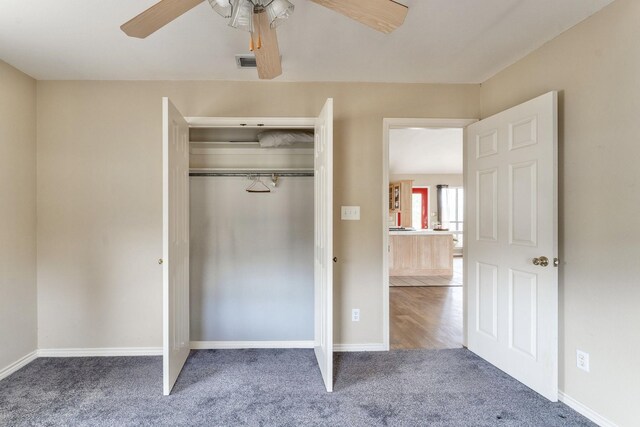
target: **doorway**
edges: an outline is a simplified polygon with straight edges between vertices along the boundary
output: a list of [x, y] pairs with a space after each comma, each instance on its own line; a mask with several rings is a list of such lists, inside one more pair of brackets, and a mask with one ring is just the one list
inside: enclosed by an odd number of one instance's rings
[[464, 316], [463, 259], [462, 255], [464, 219], [463, 129], [475, 120], [409, 119], [384, 119], [384, 159], [385, 199], [390, 201], [385, 207], [384, 242], [387, 253], [383, 275], [385, 282], [384, 296], [386, 315], [385, 343], [389, 349], [441, 349], [462, 347], [464, 343]]
[[[402, 203], [396, 204], [396, 194], [402, 194], [401, 187], [395, 192], [395, 183], [389, 189], [389, 147], [391, 130], [401, 128], [465, 128], [463, 170], [465, 189], [463, 195], [466, 224], [463, 228], [463, 323], [462, 344], [474, 353], [553, 402], [558, 400], [558, 267], [560, 263], [557, 257], [558, 173], [558, 111], [557, 92], [552, 91], [479, 121], [470, 120], [390, 119], [383, 120], [383, 312], [383, 338], [389, 350], [389, 268], [408, 268], [402, 259], [394, 256], [402, 251], [425, 252], [424, 246], [407, 239], [401, 241], [390, 237], [389, 223], [395, 221], [398, 228], [406, 227], [402, 215], [388, 215], [392, 207], [401, 209]], [[425, 257], [415, 256], [420, 261]], [[414, 268], [424, 268], [418, 264]]]

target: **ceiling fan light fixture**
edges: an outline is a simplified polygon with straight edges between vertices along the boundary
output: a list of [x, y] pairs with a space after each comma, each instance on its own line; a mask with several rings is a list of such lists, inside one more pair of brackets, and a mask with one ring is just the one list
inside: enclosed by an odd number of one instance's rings
[[233, 8], [230, 0], [208, 0], [210, 4], [214, 11], [215, 11], [220, 15], [225, 18], [230, 18], [232, 14]]
[[249, 0], [232, 0], [232, 12], [229, 23], [231, 27], [253, 33], [253, 18], [254, 4]]
[[275, 28], [291, 16], [294, 10], [294, 6], [289, 0], [208, 0], [213, 10], [224, 18], [229, 18], [228, 25], [234, 28], [250, 32], [254, 32], [253, 19], [254, 13], [266, 13], [269, 24], [271, 28]]
[[271, 28], [275, 28], [287, 19], [293, 14], [295, 6], [287, 0], [273, 0], [264, 6], [265, 11], [267, 15]]
[[[293, 14], [295, 6], [288, 0], [208, 0], [213, 10], [227, 20], [230, 27], [244, 30], [250, 33], [250, 50], [255, 52], [255, 62], [259, 79], [273, 79], [282, 74], [282, 66], [276, 31], [276, 27]], [[393, 0], [310, 0], [380, 31], [387, 33], [392, 31], [403, 23], [408, 11], [408, 7]], [[201, 4], [205, 0], [156, 0], [156, 3], [121, 26], [122, 31], [130, 37], [145, 38], [190, 10]]]

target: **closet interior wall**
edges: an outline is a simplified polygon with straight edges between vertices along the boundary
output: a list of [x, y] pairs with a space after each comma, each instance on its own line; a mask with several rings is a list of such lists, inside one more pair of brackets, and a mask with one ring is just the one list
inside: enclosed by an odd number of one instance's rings
[[[314, 207], [313, 144], [296, 144], [288, 147], [262, 148], [256, 143], [256, 133], [265, 129], [239, 127], [210, 129], [193, 128], [190, 134], [190, 277], [190, 337], [196, 348], [206, 348], [208, 343], [269, 342], [312, 343], [314, 338]], [[272, 191], [268, 193], [250, 193], [244, 190], [254, 182], [246, 176], [259, 170], [268, 174], [259, 180]], [[306, 172], [307, 176], [280, 176], [275, 187], [272, 182], [271, 172]], [[217, 174], [213, 176], [193, 176], [208, 173]]]

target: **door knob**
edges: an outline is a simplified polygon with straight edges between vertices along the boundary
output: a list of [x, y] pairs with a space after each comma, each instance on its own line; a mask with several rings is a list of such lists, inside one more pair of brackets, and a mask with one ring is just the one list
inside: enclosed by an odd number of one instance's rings
[[333, 260], [334, 263], [337, 263], [338, 260], [337, 257], [334, 257]]
[[547, 257], [543, 256], [540, 257], [534, 258], [533, 259], [533, 264], [537, 266], [539, 265], [540, 266], [545, 267], [549, 265], [549, 260]]

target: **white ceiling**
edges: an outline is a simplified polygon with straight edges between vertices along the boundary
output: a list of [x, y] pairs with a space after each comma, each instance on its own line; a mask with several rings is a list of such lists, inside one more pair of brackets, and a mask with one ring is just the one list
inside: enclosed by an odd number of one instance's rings
[[[613, 0], [404, 0], [410, 9], [404, 25], [390, 35], [382, 34], [307, 0], [292, 0], [296, 7], [293, 17], [278, 28], [284, 73], [278, 80], [286, 81], [456, 82], [479, 83], [600, 9]], [[247, 52], [248, 35], [226, 26], [226, 21], [214, 12], [206, 1], [144, 40], [129, 38], [118, 27], [158, 0], [1, 0], [0, 5], [0, 58], [38, 79], [164, 79], [177, 80], [188, 79], [257, 80], [256, 70], [237, 70], [233, 55]]]
[[441, 128], [437, 129], [421, 128], [406, 128], [404, 129], [391, 129], [389, 136], [389, 171], [391, 175], [410, 174], [463, 174], [463, 128]]

